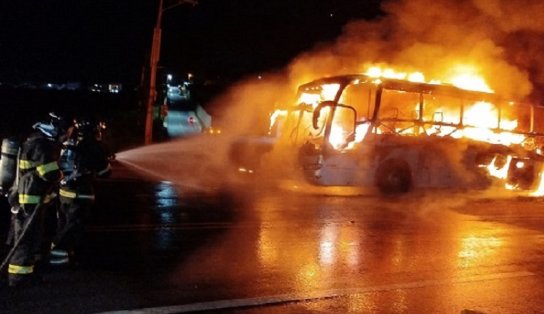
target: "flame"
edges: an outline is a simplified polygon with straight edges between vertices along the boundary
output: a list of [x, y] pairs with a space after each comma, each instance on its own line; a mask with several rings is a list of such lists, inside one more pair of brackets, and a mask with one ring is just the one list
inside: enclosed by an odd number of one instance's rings
[[[490, 128], [490, 129], [498, 127], [497, 122], [497, 118], [498, 112], [494, 105], [488, 102], [481, 101], [477, 102], [465, 111], [464, 117], [464, 121], [463, 121], [465, 125], [475, 126], [481, 128]], [[517, 124], [515, 122], [514, 128]]]
[[530, 193], [530, 196], [535, 196], [539, 197], [540, 196], [544, 196], [544, 176], [543, 172], [540, 172], [538, 178], [539, 182], [538, 186], [534, 191]]
[[[477, 74], [477, 70], [475, 67], [464, 65], [458, 65], [453, 68], [458, 74], [455, 75], [450, 79], [446, 81], [460, 89], [493, 93], [494, 91], [489, 87], [484, 78]], [[435, 84], [436, 85], [442, 84], [442, 81], [434, 79], [427, 82], [425, 79], [425, 75], [421, 72], [412, 72], [410, 73], [397, 71], [391, 68], [383, 68], [379, 66], [371, 66], [366, 70], [365, 75], [374, 78], [384, 78], [404, 80], [412, 82]]]
[[277, 109], [272, 113], [270, 117], [270, 121], [268, 133], [270, 134], [272, 133], [272, 129], [276, 124], [279, 117], [286, 117], [288, 113], [288, 111], [286, 110]]
[[333, 100], [335, 97], [340, 87], [340, 85], [338, 84], [324, 84], [320, 87], [322, 87], [322, 91], [321, 94], [323, 98], [323, 100]]
[[[447, 126], [435, 127], [435, 135], [442, 136], [448, 135], [457, 138], [466, 138], [496, 144], [510, 145], [522, 143], [525, 139], [525, 135], [515, 134], [509, 131], [515, 130], [518, 125], [517, 119], [507, 119], [501, 116], [500, 125], [498, 122], [498, 108], [492, 103], [483, 101], [479, 101], [465, 108], [462, 122], [465, 128], [461, 129]], [[453, 68], [456, 73], [449, 81], [452, 85], [462, 89], [492, 93], [493, 91], [486, 82], [484, 78], [478, 75], [475, 67], [464, 65], [458, 65]], [[365, 73], [368, 76], [377, 79], [373, 83], [380, 84], [380, 78], [389, 78], [412, 81], [413, 82], [426, 82], [423, 72], [414, 72], [410, 73], [397, 71], [391, 68], [383, 68], [379, 66], [370, 66]], [[458, 115], [453, 108], [442, 108], [438, 110], [443, 115], [441, 121], [452, 123], [457, 123], [456, 119]], [[333, 146], [345, 144], [338, 137], [344, 132], [336, 129], [342, 126], [336, 125], [334, 132], [331, 132], [331, 139]], [[402, 134], [413, 134], [415, 129], [405, 130]], [[426, 83], [435, 84], [443, 84], [438, 80], [432, 80]], [[352, 147], [352, 144], [346, 147]]]
[[[403, 80], [407, 80], [413, 82], [421, 82], [421, 83], [425, 82], [425, 76], [420, 72], [411, 72], [413, 73], [399, 72], [390, 68], [383, 69], [378, 66], [371, 66], [364, 74], [368, 76], [374, 78], [385, 78]], [[380, 83], [377, 80], [376, 83]]]
[[330, 100], [334, 100], [335, 97], [340, 87], [339, 84], [334, 83], [332, 84], [325, 84], [321, 85], [321, 89], [315, 91], [320, 91], [313, 93], [310, 91], [301, 93], [298, 99], [297, 103], [302, 103], [312, 105], [314, 109], [320, 102]]
[[[435, 128], [435, 135], [442, 136], [449, 135], [455, 138], [465, 138], [497, 144], [509, 145], [522, 143], [525, 139], [525, 135], [515, 134], [507, 131], [513, 131], [518, 125], [517, 120], [510, 120], [501, 116], [500, 125], [498, 122], [498, 108], [493, 104], [488, 102], [480, 101], [466, 108], [465, 107], [462, 124], [466, 127], [462, 130], [458, 130], [454, 127], [443, 126]], [[456, 74], [449, 80], [451, 84], [461, 89], [493, 93], [493, 90], [489, 87], [484, 78], [478, 75], [475, 67], [464, 65], [456, 65], [453, 69]], [[416, 82], [426, 82], [424, 74], [420, 72], [411, 72], [413, 73], [400, 72], [390, 68], [383, 68], [379, 66], [370, 66], [365, 74], [374, 78], [388, 78], [401, 79]], [[456, 123], [458, 113], [453, 108], [442, 108], [438, 111], [443, 115], [441, 121], [452, 123]], [[443, 84], [439, 80], [432, 80], [426, 83], [435, 84]], [[404, 134], [414, 133], [414, 129], [410, 130], [405, 130]]]
[[336, 150], [345, 146], [347, 142], [346, 139], [347, 135], [348, 135], [346, 130], [340, 125], [336, 123], [334, 123], [331, 128], [331, 131], [329, 137], [329, 142]]
[[315, 108], [319, 102], [320, 100], [321, 102], [322, 98], [320, 94], [302, 93], [299, 97], [297, 103], [311, 104]]
[[492, 93], [494, 92], [487, 84], [484, 79], [475, 75], [469, 74], [464, 74], [456, 76], [452, 80], [452, 85], [462, 89]]
[[[506, 131], [513, 131], [518, 125], [517, 120], [501, 119], [499, 126], [498, 123], [498, 108], [491, 103], [480, 101], [482, 102], [477, 102], [466, 110], [464, 114], [464, 125], [470, 126], [462, 130], [462, 136], [471, 139], [496, 144], [501, 144], [509, 146], [513, 144], [520, 144], [525, 140], [525, 136], [520, 134], [516, 134]], [[493, 129], [507, 130], [500, 132]]]
[[497, 166], [498, 161], [497, 156], [495, 156], [488, 166], [485, 168], [487, 168], [490, 175], [492, 176], [503, 180], [507, 178], [508, 172], [509, 167], [512, 160], [512, 156], [508, 155], [505, 163], [501, 166]]
[[423, 74], [424, 73], [418, 72], [413, 72], [415, 73], [410, 73], [407, 78], [408, 81], [414, 82], [418, 82], [423, 83], [425, 82], [425, 78]]
[[479, 73], [478, 67], [472, 65], [464, 64], [456, 64], [452, 69], [456, 73], [452, 78], [448, 80], [453, 85], [459, 88], [467, 90], [478, 91], [492, 93], [494, 92], [488, 85], [485, 80]]

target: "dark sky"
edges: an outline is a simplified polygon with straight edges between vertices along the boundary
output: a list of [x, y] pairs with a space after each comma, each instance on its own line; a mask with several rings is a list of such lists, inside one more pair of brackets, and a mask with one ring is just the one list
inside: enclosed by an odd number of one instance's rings
[[[87, 81], [120, 81], [124, 83], [137, 83], [143, 66], [147, 62], [158, 0], [33, 0], [11, 1], [0, 1], [0, 80], [13, 82], [30, 81], [40, 82]], [[279, 68], [287, 64], [297, 54], [310, 48], [319, 42], [332, 40], [340, 34], [343, 25], [349, 20], [375, 17], [379, 11], [379, 0], [200, 0], [198, 6], [183, 5], [165, 12], [163, 19], [163, 40], [160, 65], [177, 72], [193, 72], [197, 75], [211, 77], [235, 78], [243, 75]], [[166, 5], [176, 0], [165, 0]]]

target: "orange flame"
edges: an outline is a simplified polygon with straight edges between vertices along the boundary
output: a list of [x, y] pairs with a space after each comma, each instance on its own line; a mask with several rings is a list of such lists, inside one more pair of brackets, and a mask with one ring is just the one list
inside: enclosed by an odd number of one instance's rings
[[538, 196], [536, 197], [544, 196], [544, 176], [543, 172], [540, 172], [539, 175], [538, 179], [539, 183], [537, 188], [532, 192], [529, 194], [532, 196]]
[[365, 76], [366, 75], [373, 78], [387, 78], [392, 79], [407, 80], [413, 82], [418, 82], [422, 83], [425, 82], [425, 77], [423, 73], [419, 72], [405, 73], [407, 72], [398, 72], [392, 68], [383, 69], [378, 66], [372, 66], [365, 72]]
[[458, 64], [453, 67], [453, 70], [456, 74], [452, 78], [448, 80], [453, 85], [459, 88], [467, 90], [478, 91], [492, 93], [494, 92], [488, 85], [483, 77], [479, 75], [479, 71], [476, 66], [469, 65], [465, 64]]
[[328, 100], [333, 100], [340, 87], [340, 84], [323, 84], [318, 92], [314, 93], [308, 92], [303, 92], [299, 97], [297, 103], [300, 104], [300, 103], [311, 104], [315, 108], [320, 102]]
[[511, 131], [515, 129], [518, 124], [517, 120], [502, 119], [499, 126], [497, 123], [498, 109], [492, 104], [488, 102], [477, 102], [465, 111], [463, 123], [468, 126], [462, 132], [463, 137], [494, 144], [501, 144], [505, 145], [520, 144], [525, 140], [525, 136], [520, 134], [515, 134], [508, 132], [501, 132], [493, 130], [499, 128], [503, 130]]
[[[489, 87], [484, 78], [477, 74], [477, 70], [473, 67], [465, 65], [458, 65], [454, 68], [457, 73], [450, 79], [447, 82], [459, 88], [467, 90], [478, 91], [493, 93], [494, 91]], [[416, 71], [410, 73], [397, 71], [391, 68], [383, 68], [379, 66], [371, 66], [366, 70], [365, 75], [374, 78], [384, 78], [404, 80], [412, 82], [435, 84], [442, 84], [440, 80], [435, 79], [428, 81], [425, 80], [425, 75], [421, 72]]]
[[489, 93], [493, 93], [493, 91], [487, 84], [484, 79], [476, 75], [470, 74], [462, 74], [455, 77], [451, 80], [452, 84], [453, 85], [459, 88], [468, 90], [488, 92]]

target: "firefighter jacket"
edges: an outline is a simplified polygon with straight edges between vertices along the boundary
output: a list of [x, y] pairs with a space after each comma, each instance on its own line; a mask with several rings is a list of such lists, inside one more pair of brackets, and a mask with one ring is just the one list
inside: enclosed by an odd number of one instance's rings
[[59, 193], [61, 197], [72, 199], [83, 199], [94, 200], [95, 196], [93, 184], [96, 177], [108, 177], [111, 173], [111, 167], [105, 150], [102, 146], [100, 142], [93, 137], [86, 137], [79, 141], [76, 145], [72, 147], [74, 162], [73, 170], [69, 173], [61, 183], [60, 189]]
[[56, 195], [55, 191], [62, 176], [62, 173], [59, 168], [58, 162], [60, 155], [60, 144], [55, 140], [44, 135], [40, 132], [36, 132], [29, 137], [22, 145], [19, 161], [19, 177], [17, 185], [18, 201], [19, 205], [33, 205], [41, 203], [49, 203]]

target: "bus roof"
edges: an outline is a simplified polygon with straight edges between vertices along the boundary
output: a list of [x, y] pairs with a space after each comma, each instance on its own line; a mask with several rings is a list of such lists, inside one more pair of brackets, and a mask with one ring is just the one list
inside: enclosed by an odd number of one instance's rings
[[331, 84], [338, 84], [342, 85], [368, 83], [380, 86], [385, 89], [390, 90], [428, 94], [436, 94], [445, 95], [467, 99], [488, 100], [488, 101], [499, 100], [495, 94], [485, 92], [473, 91], [462, 89], [449, 84], [436, 84], [413, 82], [404, 80], [384, 78], [375, 78], [360, 74], [353, 75], [344, 75], [321, 78], [299, 86], [299, 92], [314, 93], [319, 90], [322, 85]]

